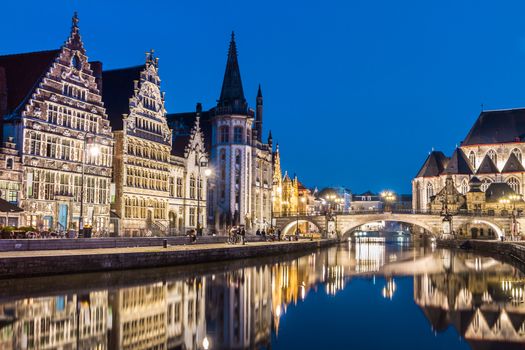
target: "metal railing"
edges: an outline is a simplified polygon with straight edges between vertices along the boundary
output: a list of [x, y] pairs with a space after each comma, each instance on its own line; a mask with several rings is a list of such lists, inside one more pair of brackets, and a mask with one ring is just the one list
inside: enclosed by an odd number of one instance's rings
[[[496, 217], [507, 218], [512, 216], [512, 210], [494, 211], [491, 210], [487, 211], [466, 211], [468, 210], [450, 211], [446, 212], [442, 210], [424, 210], [402, 209], [384, 210], [386, 209], [374, 209], [372, 210], [361, 210], [339, 211], [306, 212], [301, 212], [273, 213], [273, 217], [276, 219], [284, 217], [290, 218], [297, 217], [327, 216], [329, 215], [333, 216], [356, 215], [391, 214], [423, 215], [442, 216], [446, 215], [472, 217]], [[522, 212], [518, 210], [517, 217], [521, 216]]]

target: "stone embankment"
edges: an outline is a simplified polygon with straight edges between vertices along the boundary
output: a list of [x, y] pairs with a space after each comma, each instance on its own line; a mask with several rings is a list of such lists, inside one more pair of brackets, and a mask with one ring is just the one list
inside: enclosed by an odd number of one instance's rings
[[134, 269], [194, 264], [239, 259], [254, 258], [300, 252], [306, 252], [336, 244], [337, 240], [324, 240], [302, 240], [295, 242], [250, 242], [245, 245], [229, 245], [223, 242], [217, 243], [209, 243], [177, 245], [167, 247], [157, 246], [130, 247], [120, 248], [71, 249], [51, 250], [23, 250], [4, 252], [0, 252], [0, 278], [7, 278], [46, 275]]
[[525, 243], [518, 242], [514, 242], [490, 240], [437, 240], [437, 246], [441, 248], [446, 248], [470, 250], [479, 254], [492, 256], [509, 263], [517, 267], [522, 271], [525, 272]]

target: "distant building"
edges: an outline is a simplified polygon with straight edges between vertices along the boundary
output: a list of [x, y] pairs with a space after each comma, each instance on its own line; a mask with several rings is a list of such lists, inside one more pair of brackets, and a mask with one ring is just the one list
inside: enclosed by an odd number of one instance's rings
[[350, 211], [376, 211], [380, 210], [385, 206], [381, 198], [380, 194], [374, 193], [370, 191], [367, 191], [361, 194], [352, 194], [351, 204]]
[[523, 160], [523, 154], [525, 150], [525, 109], [508, 109], [506, 110], [483, 111], [461, 144], [455, 150], [450, 158], [438, 151], [431, 152], [420, 170], [412, 182], [413, 190], [413, 209], [418, 210], [428, 210], [433, 197], [445, 186], [446, 178], [452, 177], [456, 190], [465, 196], [471, 187], [469, 183], [475, 176], [481, 183], [480, 190], [485, 193], [491, 183], [505, 183], [517, 194], [523, 196], [524, 192], [525, 170]]

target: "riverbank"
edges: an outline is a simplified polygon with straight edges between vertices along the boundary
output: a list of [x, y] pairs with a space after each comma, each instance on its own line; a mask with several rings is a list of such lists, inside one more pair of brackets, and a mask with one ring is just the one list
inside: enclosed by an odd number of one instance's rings
[[148, 268], [172, 266], [262, 257], [299, 252], [306, 252], [337, 244], [339, 240], [324, 239], [312, 241], [306, 240], [287, 242], [251, 242], [245, 245], [228, 245], [224, 243], [192, 244], [168, 246], [166, 249], [161, 246], [149, 247], [103, 248], [91, 249], [18, 251], [0, 252], [0, 278], [28, 277], [35, 276], [78, 273]]
[[437, 240], [437, 247], [442, 248], [469, 250], [484, 255], [495, 257], [503, 261], [511, 264], [519, 269], [523, 272], [525, 272], [525, 243], [513, 242], [505, 242], [493, 240], [478, 240], [459, 239], [455, 240]]

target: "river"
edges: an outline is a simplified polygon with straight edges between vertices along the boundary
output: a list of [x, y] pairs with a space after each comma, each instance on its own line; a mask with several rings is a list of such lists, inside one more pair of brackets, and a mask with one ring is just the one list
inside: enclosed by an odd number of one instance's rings
[[403, 240], [384, 242], [380, 238], [359, 242], [349, 242], [308, 254], [170, 268], [7, 280], [0, 281], [0, 349], [309, 349], [525, 349], [525, 317], [524, 290], [525, 276], [516, 268], [489, 257], [421, 246]]

